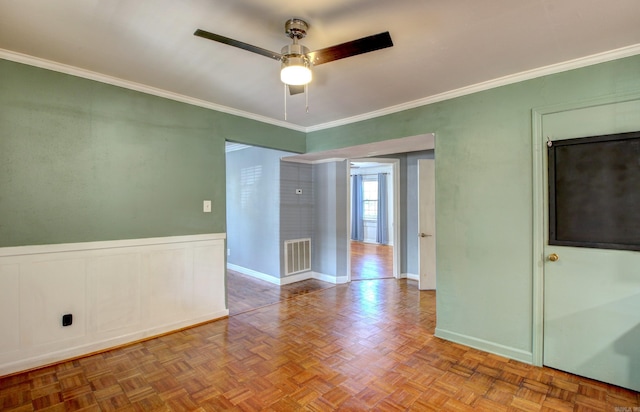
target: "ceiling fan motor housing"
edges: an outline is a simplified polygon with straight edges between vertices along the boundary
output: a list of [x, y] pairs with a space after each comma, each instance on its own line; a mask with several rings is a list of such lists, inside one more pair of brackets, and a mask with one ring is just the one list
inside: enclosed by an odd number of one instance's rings
[[285, 57], [295, 57], [297, 56], [306, 57], [305, 55], [309, 53], [309, 49], [303, 45], [299, 44], [292, 44], [284, 46], [281, 50], [281, 54]]
[[288, 20], [285, 24], [285, 31], [288, 36], [293, 39], [300, 39], [306, 36], [307, 31], [309, 26], [307, 22], [301, 19], [293, 18]]

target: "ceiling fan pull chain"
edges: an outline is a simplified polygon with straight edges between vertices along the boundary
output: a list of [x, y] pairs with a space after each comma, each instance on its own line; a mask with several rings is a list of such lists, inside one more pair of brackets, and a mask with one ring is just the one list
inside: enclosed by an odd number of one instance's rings
[[284, 84], [284, 119], [286, 122], [287, 118], [287, 84]]
[[306, 112], [308, 115], [309, 111], [309, 105], [308, 88], [308, 84], [305, 84], [304, 87], [305, 91], [306, 107]]

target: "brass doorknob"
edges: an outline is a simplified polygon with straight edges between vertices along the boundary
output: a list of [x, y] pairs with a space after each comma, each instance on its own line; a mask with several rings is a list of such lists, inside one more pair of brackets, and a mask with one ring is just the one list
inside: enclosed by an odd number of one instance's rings
[[549, 261], [554, 262], [558, 261], [559, 260], [559, 256], [555, 253], [553, 253], [548, 256]]

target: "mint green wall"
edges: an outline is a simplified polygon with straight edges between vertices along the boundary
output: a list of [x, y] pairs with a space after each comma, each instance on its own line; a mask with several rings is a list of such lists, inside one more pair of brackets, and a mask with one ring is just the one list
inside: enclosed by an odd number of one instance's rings
[[307, 148], [310, 152], [432, 132], [436, 133], [437, 300], [437, 332], [440, 336], [531, 362], [532, 342], [532, 234], [532, 108], [625, 93], [640, 90], [640, 56], [628, 58], [531, 80], [437, 103], [353, 124], [307, 134]]
[[[524, 360], [530, 359], [532, 334], [532, 183], [531, 110], [535, 107], [571, 102], [640, 90], [640, 55], [620, 60], [506, 86], [362, 122], [307, 134], [298, 132], [62, 74], [0, 60], [0, 246], [9, 246], [191, 234], [225, 231], [224, 139], [295, 152], [316, 151], [434, 132], [436, 136], [438, 334]], [[202, 214], [202, 199], [213, 199], [213, 214]]]
[[[0, 247], [213, 233], [225, 232], [225, 196], [224, 139], [299, 152], [305, 151], [305, 134], [294, 131], [101, 83], [0, 59]], [[212, 213], [202, 213], [203, 199], [212, 199]]]

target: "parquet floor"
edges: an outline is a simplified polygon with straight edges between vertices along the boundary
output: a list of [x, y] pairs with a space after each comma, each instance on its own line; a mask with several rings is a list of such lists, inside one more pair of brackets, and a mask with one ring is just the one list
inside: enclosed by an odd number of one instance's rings
[[227, 301], [230, 315], [234, 315], [276, 303], [304, 294], [334, 286], [333, 284], [314, 279], [310, 279], [286, 285], [279, 286], [262, 280], [233, 271], [227, 269]]
[[640, 406], [638, 393], [549, 369], [531, 366], [441, 340], [433, 336], [435, 324], [435, 292], [418, 290], [414, 281], [386, 279], [354, 282], [293, 297], [280, 303], [116, 350], [0, 379], [0, 410], [5, 411], [115, 411], [333, 411], [409, 411], [632, 411]]
[[351, 241], [351, 280], [374, 279], [393, 278], [393, 246], [365, 243], [363, 242]]

